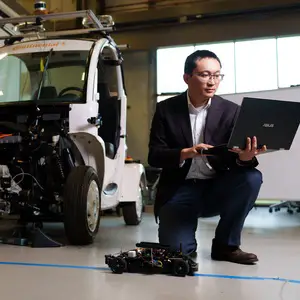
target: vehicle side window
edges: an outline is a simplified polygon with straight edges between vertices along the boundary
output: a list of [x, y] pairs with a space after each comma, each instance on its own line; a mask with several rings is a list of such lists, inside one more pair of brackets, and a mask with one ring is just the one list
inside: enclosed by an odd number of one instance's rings
[[[107, 89], [109, 92], [109, 96], [112, 97], [117, 97], [119, 96], [118, 89], [118, 84], [117, 67], [109, 63], [109, 61], [113, 60], [113, 55], [112, 51], [109, 47], [105, 47], [103, 50], [98, 63], [98, 83], [101, 85], [105, 84]], [[100, 97], [101, 95], [101, 89], [100, 91]]]
[[99, 105], [99, 113], [102, 119], [102, 124], [99, 129], [98, 132], [99, 135], [107, 145], [107, 149], [111, 149], [108, 157], [115, 157], [120, 145], [121, 115], [121, 101], [119, 100], [118, 85], [118, 67], [114, 65], [114, 54], [111, 49], [108, 47], [103, 49], [103, 51], [99, 57], [98, 64], [98, 93], [100, 94]]
[[0, 79], [0, 102], [14, 101], [15, 99], [22, 100], [31, 100], [31, 81], [30, 74], [25, 64], [22, 60], [17, 57], [13, 56], [6, 56], [0, 60], [0, 66], [1, 70]]

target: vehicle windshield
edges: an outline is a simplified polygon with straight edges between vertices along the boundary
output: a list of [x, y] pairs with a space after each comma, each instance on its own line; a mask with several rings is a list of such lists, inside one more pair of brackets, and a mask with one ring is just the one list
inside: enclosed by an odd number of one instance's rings
[[[34, 101], [34, 100], [43, 101], [76, 103], [81, 102], [83, 89], [85, 82], [86, 63], [90, 52], [86, 50], [58, 51], [53, 50], [50, 56], [49, 51], [43, 52], [9, 54], [5, 53], [0, 53], [0, 104], [7, 102]], [[48, 55], [49, 61], [47, 65]]]

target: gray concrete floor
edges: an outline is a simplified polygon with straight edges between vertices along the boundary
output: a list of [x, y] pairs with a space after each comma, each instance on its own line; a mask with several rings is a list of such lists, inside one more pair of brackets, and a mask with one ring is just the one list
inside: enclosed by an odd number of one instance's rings
[[[118, 299], [122, 300], [133, 299], [156, 300], [197, 299], [214, 300], [249, 299], [299, 300], [300, 288], [300, 214], [290, 215], [285, 211], [269, 214], [267, 209], [252, 210], [247, 220], [243, 235], [243, 249], [254, 252], [259, 256], [260, 262], [254, 266], [245, 266], [222, 262], [215, 262], [210, 260], [210, 251], [211, 241], [218, 218], [213, 218], [199, 221], [198, 237], [199, 245], [198, 253], [199, 271], [195, 277], [177, 278], [163, 275], [113, 274], [104, 266], [104, 254], [119, 252], [120, 248], [126, 250], [134, 247], [136, 242], [143, 240], [148, 241], [157, 241], [157, 226], [152, 215], [146, 215], [141, 225], [137, 227], [126, 227], [122, 218], [112, 217], [104, 217], [101, 222], [101, 229], [94, 245], [86, 247], [67, 247], [50, 249], [35, 249], [24, 247], [1, 245], [0, 274], [1, 299], [14, 300], [54, 300], [66, 299], [79, 300]], [[61, 226], [54, 226], [52, 230], [56, 236], [63, 235]], [[284, 280], [296, 280], [291, 282]], [[29, 263], [24, 265], [20, 263]]]

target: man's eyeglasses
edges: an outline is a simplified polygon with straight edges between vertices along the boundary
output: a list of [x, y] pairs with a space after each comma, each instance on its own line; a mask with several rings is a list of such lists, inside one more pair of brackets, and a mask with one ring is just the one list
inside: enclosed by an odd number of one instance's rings
[[198, 76], [201, 81], [203, 82], [207, 82], [213, 79], [215, 82], [219, 82], [223, 80], [224, 76], [224, 74], [218, 74], [202, 73], [195, 73], [194, 75]]

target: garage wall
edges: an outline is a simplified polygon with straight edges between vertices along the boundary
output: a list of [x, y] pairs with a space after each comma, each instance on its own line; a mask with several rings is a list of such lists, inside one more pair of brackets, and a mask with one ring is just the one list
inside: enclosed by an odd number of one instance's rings
[[137, 0], [111, 0], [107, 1], [106, 9], [108, 12], [123, 11], [130, 11], [140, 9], [148, 9], [148, 1], [144, 0], [145, 1]]
[[108, 4], [107, 2], [107, 7], [111, 7], [123, 5], [132, 5], [132, 6], [137, 4], [141, 4], [143, 1], [146, 5], [147, 4], [147, 0], [117, 0], [109, 0]]
[[152, 49], [158, 47], [174, 46], [179, 45], [216, 42], [222, 41], [235, 40], [263, 37], [272, 37], [276, 35], [300, 34], [300, 11], [290, 11], [289, 13], [281, 14], [255, 16], [234, 17], [226, 19], [210, 20], [205, 20], [193, 23], [179, 24], [175, 25], [155, 26], [142, 30], [118, 31], [113, 34], [114, 38], [121, 44], [128, 43], [133, 50], [141, 50]]
[[127, 134], [128, 154], [135, 159], [140, 159], [145, 164], [147, 164], [149, 130], [149, 123], [152, 117], [151, 112], [153, 111], [152, 106], [154, 102], [154, 85], [155, 81], [153, 77], [155, 73], [155, 59], [151, 52], [145, 51], [138, 51], [136, 52], [128, 52], [124, 53], [124, 70], [128, 101], [127, 122]]
[[[106, 6], [106, 12], [109, 13], [113, 13], [118, 12], [116, 13], [128, 12], [141, 11], [145, 10], [158, 8], [158, 9], [162, 8], [178, 6], [186, 5], [190, 5], [190, 6], [196, 3], [203, 2], [207, 2], [207, 0], [108, 0]], [[210, 0], [208, 1], [212, 2], [215, 0]], [[223, 1], [227, 1], [225, 0], [220, 0]]]

